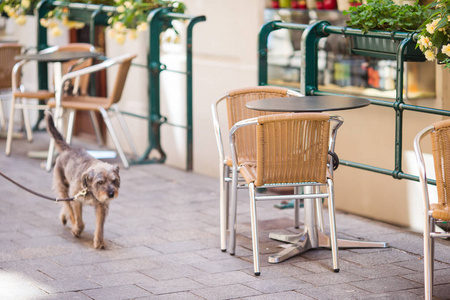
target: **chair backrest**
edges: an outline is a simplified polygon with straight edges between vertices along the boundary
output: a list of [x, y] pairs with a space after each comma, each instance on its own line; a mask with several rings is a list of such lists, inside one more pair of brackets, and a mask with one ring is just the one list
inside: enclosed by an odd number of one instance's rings
[[109, 101], [109, 105], [111, 105], [118, 102], [121, 98], [121, 97], [125, 83], [131, 64], [132, 60], [138, 55], [124, 55], [122, 56], [117, 58], [115, 58], [119, 60], [118, 64], [119, 64], [114, 84], [112, 91], [108, 97]]
[[[274, 112], [251, 110], [245, 106], [248, 102], [256, 100], [270, 98], [289, 97], [293, 91], [286, 88], [267, 86], [257, 86], [259, 87], [246, 88], [230, 91], [226, 99], [228, 116], [228, 124], [230, 129], [237, 122], [246, 119], [257, 117], [264, 115], [274, 114]], [[254, 143], [256, 136], [254, 126], [250, 126], [240, 129], [236, 134], [236, 151], [238, 164], [243, 161], [256, 161], [256, 148]]]
[[258, 117], [258, 123], [256, 126], [257, 162], [257, 179], [254, 185], [261, 186], [265, 184], [276, 183], [315, 182], [325, 183], [327, 176], [327, 165], [330, 130], [330, 115], [323, 113], [288, 113], [286, 114], [278, 114]]
[[0, 43], [0, 89], [10, 89], [12, 84], [12, 80], [11, 73], [12, 75], [12, 70], [16, 61], [15, 61], [14, 57], [21, 54], [22, 46], [16, 43]]
[[450, 120], [445, 120], [432, 124], [434, 130], [430, 134], [432, 147], [432, 151], [434, 162], [436, 177], [436, 183], [438, 194], [438, 202], [443, 205], [449, 205], [450, 193], [450, 124]]
[[[69, 52], [69, 51], [80, 52], [94, 52], [96, 51], [94, 46], [90, 44], [86, 43], [72, 43], [65, 45], [57, 47], [56, 51]], [[72, 71], [81, 69], [92, 65], [94, 59], [86, 59], [86, 60], [72, 68], [70, 68], [75, 64], [77, 60], [73, 60], [66, 62], [62, 64], [62, 74], [66, 74], [68, 71]], [[81, 95], [86, 95], [89, 84], [89, 75], [85, 75], [80, 77], [79, 86], [79, 91]]]

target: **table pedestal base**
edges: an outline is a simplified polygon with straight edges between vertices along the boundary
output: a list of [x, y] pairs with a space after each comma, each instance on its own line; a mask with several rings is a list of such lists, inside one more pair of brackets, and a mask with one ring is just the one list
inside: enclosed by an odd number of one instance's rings
[[[290, 243], [291, 245], [279, 252], [269, 257], [269, 263], [279, 263], [294, 256], [305, 252], [310, 249], [321, 248], [331, 248], [330, 238], [322, 232], [318, 230], [317, 232], [317, 236], [312, 235], [306, 230], [300, 234], [288, 234], [270, 233], [269, 238], [280, 241]], [[342, 239], [338, 239], [337, 242], [339, 248], [384, 248], [388, 247], [388, 243], [382, 242], [360, 241]]]

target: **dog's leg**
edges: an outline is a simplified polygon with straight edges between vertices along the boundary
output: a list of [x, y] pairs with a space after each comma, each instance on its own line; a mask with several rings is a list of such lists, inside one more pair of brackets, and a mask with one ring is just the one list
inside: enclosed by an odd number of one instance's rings
[[[72, 208], [68, 202], [64, 202], [61, 209], [60, 216], [61, 221], [63, 225], [66, 225], [67, 221], [67, 217], [69, 216], [71, 220], [71, 222], [73, 225], [75, 221], [74, 214]], [[65, 196], [64, 198], [66, 198]]]
[[96, 214], [96, 228], [94, 236], [94, 247], [97, 249], [104, 249], [104, 238], [103, 240], [104, 232], [103, 234], [104, 224], [108, 209], [108, 204], [98, 204], [95, 206]]
[[82, 219], [82, 203], [81, 203], [77, 201], [72, 201], [71, 204], [73, 211], [75, 220], [72, 226], [72, 232], [75, 237], [79, 237], [84, 229], [85, 225]]
[[[60, 166], [56, 165], [54, 170], [53, 179], [53, 187], [55, 191], [59, 198], [63, 199], [69, 197], [68, 190], [68, 186], [65, 179], [64, 173]], [[74, 213], [71, 206], [68, 202], [63, 202], [60, 214], [60, 219], [63, 225], [66, 225], [67, 221], [67, 217], [70, 216], [71, 222], [73, 225], [75, 222]]]

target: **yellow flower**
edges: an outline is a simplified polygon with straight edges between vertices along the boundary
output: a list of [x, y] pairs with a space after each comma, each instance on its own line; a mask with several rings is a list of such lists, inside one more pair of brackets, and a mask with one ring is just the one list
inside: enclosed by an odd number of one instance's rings
[[115, 24], [114, 22], [113, 28], [115, 31], [120, 32], [125, 31], [126, 27], [125, 26], [122, 22], [116, 22]]
[[26, 21], [27, 21], [25, 16], [23, 15], [18, 16], [15, 20], [15, 21], [17, 24], [22, 25], [26, 23]]
[[41, 18], [40, 21], [41, 26], [46, 27], [46, 29], [49, 25], [49, 23], [47, 19], [43, 18]]
[[30, 7], [30, 0], [22, 0], [21, 2], [21, 6], [26, 9]]
[[429, 61], [434, 61], [435, 57], [435, 55], [433, 51], [432, 50], [428, 50], [424, 53], [426, 58]]
[[133, 30], [129, 30], [129, 37], [131, 40], [135, 40], [137, 38], [137, 34], [136, 30], [132, 29]]
[[121, 14], [122, 13], [124, 13], [126, 9], [125, 10], [125, 6], [118, 6], [116, 9], [117, 12]]
[[424, 47], [432, 47], [433, 45], [429, 37], [424, 36], [420, 36], [419, 43], [419, 45], [422, 45]]
[[53, 26], [51, 29], [51, 35], [55, 37], [63, 35], [62, 34], [62, 30], [58, 27], [60, 26]]
[[124, 6], [127, 8], [131, 8], [132, 6], [132, 2], [130, 1], [126, 1], [125, 3], [124, 1]]
[[442, 47], [442, 52], [448, 56], [450, 56], [450, 44], [448, 44]]
[[72, 21], [69, 21], [68, 25], [67, 23], [67, 27], [71, 29], [71, 28], [78, 29], [84, 28], [85, 24], [81, 22]]
[[123, 45], [125, 41], [125, 35], [121, 33], [115, 35], [115, 39], [118, 44]]
[[434, 24], [432, 23], [428, 23], [430, 24], [426, 24], [426, 30], [431, 34], [433, 34], [434, 33], [436, 28]]
[[147, 30], [148, 26], [149, 25], [145, 22], [141, 22], [138, 26], [137, 24], [137, 28], [136, 28], [138, 32], [142, 32]]
[[10, 12], [12, 8], [8, 5], [5, 5], [3, 9], [4, 9], [4, 10], [9, 16], [9, 12]]

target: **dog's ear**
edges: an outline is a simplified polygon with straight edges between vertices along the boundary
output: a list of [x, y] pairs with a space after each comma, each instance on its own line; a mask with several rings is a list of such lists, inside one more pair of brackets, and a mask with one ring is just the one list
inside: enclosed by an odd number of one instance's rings
[[95, 174], [93, 170], [87, 170], [82, 176], [82, 188], [89, 188], [87, 187], [91, 184]]
[[119, 169], [120, 171], [119, 165], [115, 164], [114, 163], [113, 167], [114, 172], [116, 172], [118, 176], [119, 172]]

